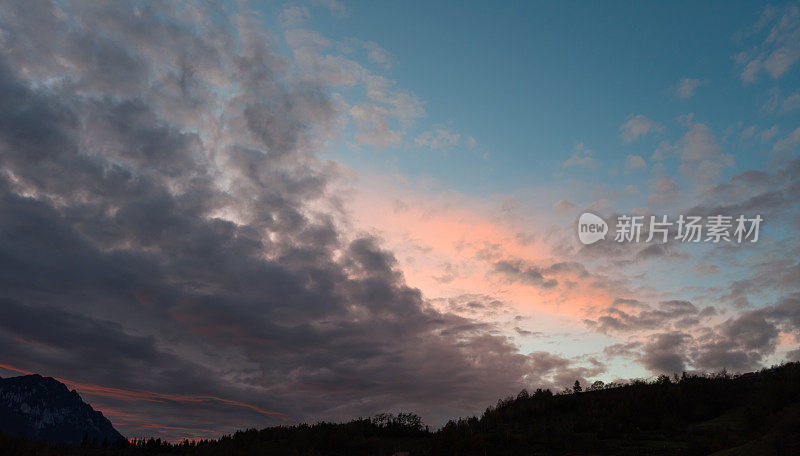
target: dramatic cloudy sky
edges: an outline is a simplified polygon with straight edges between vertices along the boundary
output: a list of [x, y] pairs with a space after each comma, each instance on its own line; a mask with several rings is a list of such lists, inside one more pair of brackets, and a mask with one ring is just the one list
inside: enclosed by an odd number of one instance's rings
[[[428, 2], [152, 2], [13, 0], [0, 2], [0, 376], [34, 372], [59, 378], [104, 412], [126, 437], [212, 437], [241, 428], [368, 416], [382, 411], [417, 411], [432, 425], [474, 412], [523, 388], [552, 387], [697, 370], [747, 371], [800, 356], [800, 4], [623, 4], [591, 2], [568, 4]], [[616, 243], [611, 237], [586, 247], [577, 240], [576, 221], [587, 210], [614, 222], [618, 215], [759, 215], [764, 219], [757, 243]]]

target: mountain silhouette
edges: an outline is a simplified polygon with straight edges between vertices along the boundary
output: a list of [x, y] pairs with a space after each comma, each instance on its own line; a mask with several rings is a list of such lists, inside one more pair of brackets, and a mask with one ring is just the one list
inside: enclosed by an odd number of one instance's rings
[[123, 437], [103, 414], [84, 402], [75, 390], [70, 391], [64, 384], [52, 378], [35, 374], [31, 375], [0, 379], [0, 431], [8, 435], [23, 437], [38, 441], [55, 442], [76, 446], [85, 443], [112, 443]]

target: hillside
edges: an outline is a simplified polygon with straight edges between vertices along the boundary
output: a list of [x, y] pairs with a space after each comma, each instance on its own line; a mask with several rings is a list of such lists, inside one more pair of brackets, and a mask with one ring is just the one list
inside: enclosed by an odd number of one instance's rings
[[29, 454], [210, 455], [389, 455], [406, 452], [410, 455], [587, 455], [602, 454], [625, 455], [783, 455], [800, 454], [800, 363], [791, 363], [752, 374], [731, 376], [724, 373], [708, 376], [661, 377], [652, 382], [636, 381], [624, 386], [595, 384], [586, 391], [554, 394], [548, 390], [538, 390], [531, 394], [524, 391], [514, 398], [507, 398], [488, 408], [482, 416], [452, 421], [436, 432], [429, 432], [415, 414], [386, 415], [339, 424], [324, 423], [243, 431], [214, 441], [191, 442], [175, 445], [155, 440], [137, 442], [126, 447], [83, 449], [42, 445], [19, 439], [0, 437], [0, 449]]
[[795, 363], [736, 378], [723, 374], [706, 377], [685, 376], [677, 379], [664, 376], [651, 383], [640, 381], [624, 386], [563, 395], [553, 395], [548, 391], [538, 390], [528, 397], [524, 392], [516, 398], [500, 401], [496, 407], [488, 409], [480, 419], [467, 419], [449, 423], [435, 435], [432, 455], [534, 454], [604, 454], [703, 455], [725, 450], [724, 455], [745, 454], [800, 454], [800, 364]]
[[71, 391], [62, 383], [52, 378], [38, 375], [28, 375], [10, 378], [0, 379], [0, 431], [10, 435], [24, 437], [40, 441], [57, 442], [69, 445], [79, 445], [85, 441], [99, 444], [113, 442], [124, 437], [114, 429], [110, 421], [83, 401], [75, 390]]

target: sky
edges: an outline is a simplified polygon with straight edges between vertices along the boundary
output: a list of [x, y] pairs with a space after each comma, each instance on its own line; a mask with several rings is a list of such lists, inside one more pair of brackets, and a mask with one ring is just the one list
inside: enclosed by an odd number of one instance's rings
[[[433, 427], [477, 412], [520, 389], [551, 388], [686, 372], [746, 372], [800, 357], [800, 3], [716, 2], [342, 2], [331, 0], [248, 2], [11, 1], [0, 4], [0, 376], [38, 373], [59, 378], [101, 410], [126, 437], [207, 438], [241, 429], [414, 411]], [[761, 220], [756, 239], [679, 241], [679, 216], [701, 217], [704, 223], [717, 216]], [[609, 226], [605, 238], [585, 245], [578, 233], [580, 215], [593, 214]], [[645, 221], [639, 243], [616, 239], [621, 218], [636, 216]], [[648, 221], [664, 218], [673, 223], [660, 241]]]

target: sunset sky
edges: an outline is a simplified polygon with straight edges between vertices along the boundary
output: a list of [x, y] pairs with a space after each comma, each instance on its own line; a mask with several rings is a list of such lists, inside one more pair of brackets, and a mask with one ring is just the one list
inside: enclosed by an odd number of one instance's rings
[[[689, 371], [751, 371], [800, 356], [800, 3], [714, 2], [564, 2], [212, 1], [152, 2], [13, 0], [0, 3], [0, 377], [36, 373], [57, 378], [76, 390], [129, 438], [156, 436], [168, 439], [212, 437], [246, 428], [414, 411], [434, 428], [451, 418], [479, 413], [499, 398], [527, 389], [616, 381]], [[621, 215], [762, 217], [758, 242], [615, 242], [613, 225]], [[607, 239], [585, 246], [578, 239], [577, 218], [589, 211], [610, 224]]]

